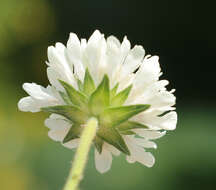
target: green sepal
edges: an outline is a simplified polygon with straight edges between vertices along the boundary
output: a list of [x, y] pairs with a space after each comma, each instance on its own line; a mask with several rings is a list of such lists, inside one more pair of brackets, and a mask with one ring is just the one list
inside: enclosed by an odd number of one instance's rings
[[116, 94], [119, 84], [118, 82], [112, 89], [110, 92], [110, 99], [112, 99]]
[[108, 143], [112, 145], [118, 149], [119, 150], [128, 155], [130, 155], [129, 149], [128, 148], [124, 141], [124, 140], [117, 130], [116, 129], [111, 127], [107, 127], [101, 126], [98, 131], [97, 134], [98, 136]]
[[94, 140], [94, 144], [98, 152], [101, 154], [104, 141], [99, 137], [97, 135]]
[[128, 131], [130, 130], [126, 131], [120, 131], [120, 134], [123, 135], [135, 135], [136, 133], [132, 131]]
[[72, 103], [70, 99], [67, 94], [66, 94], [63, 92], [59, 91], [59, 93], [64, 102], [69, 105], [72, 105]]
[[139, 113], [144, 111], [150, 107], [150, 105], [144, 104], [140, 104], [136, 105], [124, 106], [117, 107], [113, 107], [105, 109], [103, 113], [100, 116], [100, 121], [101, 125], [107, 126], [114, 127], [121, 124], [122, 123], [126, 121], [135, 115]]
[[63, 143], [66, 143], [72, 140], [72, 139], [79, 138], [81, 131], [81, 126], [78, 124], [73, 124], [65, 137], [63, 141]]
[[41, 108], [41, 110], [46, 112], [58, 114], [63, 116], [74, 123], [78, 123], [81, 124], [86, 123], [87, 119], [88, 119], [88, 115], [79, 108], [80, 107], [69, 105], [61, 105], [59, 106], [53, 106]]
[[75, 89], [70, 85], [67, 83], [63, 81], [59, 80], [59, 81], [65, 89], [71, 102], [75, 105], [81, 107], [86, 107], [86, 105], [88, 101], [87, 97], [83, 94]]
[[77, 83], [79, 90], [79, 91], [83, 92], [84, 89], [83, 84], [81, 81], [82, 80], [77, 79]]
[[113, 106], [119, 106], [123, 105], [126, 100], [127, 99], [132, 88], [132, 85], [130, 85], [130, 86], [126, 88], [120, 92], [111, 99], [111, 101], [110, 105]]
[[88, 70], [89, 69], [86, 69], [85, 74], [83, 88], [83, 92], [87, 95], [91, 95], [92, 93], [95, 89], [95, 85], [93, 80]]
[[108, 76], [106, 75], [105, 75], [102, 81], [97, 88], [92, 94], [90, 97], [89, 102], [89, 106], [91, 111], [93, 115], [97, 115], [104, 111], [105, 108], [109, 106], [110, 100], [109, 82]]
[[140, 123], [132, 121], [127, 121], [120, 124], [121, 125], [116, 126], [117, 129], [121, 131], [127, 131], [128, 130], [141, 128], [144, 129], [148, 129], [148, 127]]

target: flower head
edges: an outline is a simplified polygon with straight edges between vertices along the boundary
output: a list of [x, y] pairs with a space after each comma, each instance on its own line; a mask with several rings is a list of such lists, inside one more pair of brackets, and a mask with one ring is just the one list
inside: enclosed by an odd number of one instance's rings
[[50, 117], [45, 121], [45, 125], [50, 129], [48, 134], [50, 138], [56, 141], [60, 141], [65, 147], [72, 148], [76, 148], [79, 143], [79, 138], [87, 120], [91, 117], [97, 117], [99, 125], [96, 136], [94, 140], [95, 150], [95, 162], [97, 170], [102, 173], [107, 171], [111, 167], [112, 155], [118, 156], [121, 152], [125, 154], [127, 161], [131, 163], [138, 162], [150, 167], [154, 164], [154, 156], [145, 150], [149, 148], [156, 148], [157, 146], [152, 140], [162, 137], [167, 130], [174, 130], [177, 122], [177, 115], [174, 109], [175, 101], [174, 90], [167, 91], [166, 87], [168, 84], [168, 80], [158, 80], [162, 73], [160, 67], [157, 56], [145, 56], [145, 52], [142, 46], [136, 46], [131, 49], [130, 43], [125, 36], [122, 43], [112, 35], [106, 39], [97, 29], [92, 35], [89, 40], [83, 39], [79, 40], [76, 34], [71, 33], [68, 41], [66, 47], [60, 43], [56, 43], [55, 47], [52, 46], [48, 48], [47, 74], [51, 85], [46, 88], [33, 83], [24, 83], [23, 88], [30, 96], [21, 99], [18, 104], [20, 110], [33, 112], [44, 111], [51, 113]]

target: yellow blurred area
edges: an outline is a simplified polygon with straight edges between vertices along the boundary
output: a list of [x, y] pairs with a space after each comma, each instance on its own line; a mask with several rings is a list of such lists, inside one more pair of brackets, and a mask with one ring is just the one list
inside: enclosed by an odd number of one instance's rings
[[1, 182], [1, 189], [7, 190], [11, 189], [21, 190], [25, 190], [30, 189], [31, 185], [34, 183], [34, 179], [30, 172], [27, 171], [22, 168], [19, 168], [15, 165], [14, 167], [4, 166], [0, 166], [1, 168], [0, 176]]
[[54, 15], [52, 9], [46, 1], [42, 0], [18, 0], [20, 1], [12, 0], [1, 0], [0, 7], [0, 39], [1, 43], [0, 50], [0, 55], [8, 54], [8, 50], [15, 50], [17, 44], [25, 44], [37, 42], [38, 40], [45, 39], [55, 30], [55, 22]]
[[17, 112], [13, 115], [13, 120], [8, 114], [1, 111], [0, 113], [1, 117], [0, 122], [0, 175], [1, 182], [0, 189], [8, 190], [12, 189], [21, 190], [30, 190], [33, 184], [35, 190], [38, 189], [46, 189], [42, 182], [38, 183], [37, 179], [27, 165], [26, 166], [25, 160], [29, 158], [29, 155], [32, 150], [34, 153], [34, 148], [37, 147], [37, 148], [43, 145], [48, 141], [47, 134], [47, 129], [43, 126], [44, 116], [40, 115], [32, 116], [26, 117], [25, 113]]
[[40, 39], [41, 38], [45, 38], [49, 36], [52, 31], [53, 33], [54, 23], [54, 18], [49, 6], [48, 5], [45, 0], [26, 0], [22, 3], [19, 3], [17, 7], [16, 6], [16, 11], [11, 14], [12, 20], [11, 24], [11, 28], [16, 34], [18, 39], [22, 39], [21, 42], [25, 43], [29, 41], [36, 41]]
[[[41, 48], [41, 44], [55, 31], [55, 18], [51, 5], [45, 0], [1, 0], [0, 3], [0, 66], [1, 77], [0, 83], [1, 89], [5, 89], [0, 95], [0, 176], [0, 189], [3, 190], [13, 190], [11, 189], [22, 190], [37, 189], [46, 190], [46, 184], [42, 181], [40, 181], [26, 164], [26, 160], [30, 162], [33, 159], [29, 155], [29, 150], [34, 151], [35, 147], [39, 147], [48, 141], [47, 134], [47, 130], [44, 126], [45, 115], [41, 114], [23, 113], [18, 111], [17, 106], [18, 97], [23, 96], [15, 92], [16, 90], [15, 85], [12, 78], [17, 68], [21, 67], [20, 63], [16, 61], [16, 57], [12, 57], [18, 52], [16, 51], [27, 46], [36, 46], [34, 55], [35, 62], [38, 62], [41, 57], [41, 52], [37, 48]], [[9, 62], [11, 58], [14, 62]], [[5, 59], [6, 56], [10, 59]], [[18, 78], [20, 76], [14, 76]]]
[[33, 180], [31, 178], [28, 172], [23, 170], [23, 169], [12, 167], [14, 168], [11, 168], [7, 166], [2, 167], [1, 165], [1, 171], [0, 175], [1, 183], [1, 188], [4, 189], [12, 189], [21, 190], [28, 189]]

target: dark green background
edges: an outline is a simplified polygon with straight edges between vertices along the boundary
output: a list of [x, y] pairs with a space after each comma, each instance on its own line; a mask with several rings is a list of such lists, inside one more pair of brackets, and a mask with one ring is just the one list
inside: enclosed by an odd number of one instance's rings
[[46, 86], [48, 82], [46, 73], [47, 47], [57, 42], [67, 43], [69, 32], [76, 32], [80, 38], [88, 38], [94, 30], [98, 29], [107, 36], [112, 34], [121, 39], [126, 35], [133, 45], [138, 44], [143, 45], [148, 54], [159, 55], [164, 78], [170, 81], [169, 89], [176, 88], [177, 104], [177, 110], [179, 118], [177, 129], [157, 141], [158, 149], [152, 151], [156, 158], [156, 165], [152, 168], [147, 168], [139, 164], [128, 164], [123, 156], [113, 158], [112, 168], [108, 173], [101, 175], [95, 169], [92, 151], [88, 164], [84, 180], [81, 185], [81, 189], [126, 190], [136, 189], [161, 190], [183, 190], [199, 189], [211, 190], [216, 188], [216, 128], [215, 107], [216, 103], [215, 72], [216, 45], [215, 4], [209, 0], [201, 1], [183, 0], [179, 1], [163, 0], [136, 1], [128, 0], [82, 0], [78, 1], [66, 0], [0, 0], [0, 119], [0, 189], [7, 190], [13, 189], [20, 190], [58, 190], [62, 188], [68, 173], [73, 155], [73, 151], [67, 149], [47, 137], [48, 129], [44, 127], [43, 121], [48, 115], [43, 113], [22, 113], [17, 110], [17, 103], [20, 98], [26, 95], [21, 87], [24, 82], [35, 82]]

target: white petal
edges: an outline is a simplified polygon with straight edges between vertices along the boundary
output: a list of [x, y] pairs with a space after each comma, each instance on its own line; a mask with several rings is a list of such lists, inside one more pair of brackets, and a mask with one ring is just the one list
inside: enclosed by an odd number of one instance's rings
[[47, 50], [48, 58], [50, 64], [53, 65], [51, 64], [58, 65], [64, 67], [69, 67], [69, 65], [67, 65], [65, 58], [65, 46], [62, 44], [58, 43], [57, 42], [55, 47], [53, 46], [49, 46]]
[[79, 144], [80, 139], [74, 139], [68, 142], [63, 144], [63, 146], [64, 146], [70, 149], [77, 148]]
[[120, 41], [114, 36], [109, 36], [107, 39], [107, 43], [110, 44], [108, 43], [115, 44], [117, 48], [120, 48], [121, 46]]
[[120, 151], [113, 146], [105, 142], [103, 145], [103, 149], [104, 148], [112, 153], [113, 155], [118, 156], [120, 155]]
[[107, 73], [109, 77], [110, 81], [111, 89], [115, 84], [116, 82], [114, 78], [113, 78], [120, 67], [122, 63], [123, 60], [121, 58], [122, 54], [119, 46], [121, 45], [117, 43], [114, 37], [109, 37], [107, 40], [106, 58], [107, 65], [108, 65], [107, 69]]
[[48, 67], [47, 70], [47, 74], [50, 84], [52, 84], [56, 89], [60, 91], [64, 91], [64, 89], [60, 83], [59, 83], [58, 79], [61, 79], [61, 77], [58, 72], [55, 71], [52, 67]]
[[151, 129], [156, 130], [162, 129], [169, 130], [174, 130], [176, 128], [177, 120], [177, 113], [173, 111], [168, 113], [163, 116], [158, 116], [157, 112], [153, 113], [155, 112], [146, 113], [142, 113], [133, 118], [134, 121], [137, 121], [142, 123], [147, 126]]
[[31, 96], [36, 99], [41, 100], [52, 99], [56, 99], [54, 98], [48, 93], [47, 89], [46, 89], [43, 87], [34, 83], [24, 83], [23, 85], [23, 89]]
[[126, 58], [125, 62], [124, 62], [122, 67], [121, 72], [122, 77], [127, 76], [129, 74], [134, 72], [139, 66], [140, 65], [145, 53], [145, 52], [142, 46], [135, 46], [129, 53]]
[[[109, 66], [112, 65], [111, 67], [113, 67], [112, 69], [112, 73], [108, 76], [110, 76], [111, 84], [110, 86], [113, 87], [120, 80], [126, 76], [123, 75], [122, 77], [121, 71], [124, 62], [126, 58], [130, 51], [131, 46], [130, 42], [127, 38], [126, 36], [125, 36], [121, 45], [120, 44], [120, 48], [117, 47], [115, 43], [111, 43], [109, 40], [107, 44], [108, 58], [108, 63], [107, 63]], [[110, 53], [110, 48], [111, 50], [112, 53]], [[108, 68], [109, 70], [109, 67]]]
[[[153, 98], [161, 91], [166, 91], [165, 85], [166, 86], [170, 83], [166, 80], [163, 80], [157, 81], [153, 83], [145, 83], [145, 81], [141, 79], [139, 80], [137, 80], [137, 75], [139, 75], [140, 74], [136, 74], [133, 81], [133, 90], [130, 95], [130, 96], [127, 101], [133, 103], [135, 103], [139, 101], [148, 101], [148, 103], [153, 96]], [[143, 77], [141, 78], [146, 79], [144, 76], [145, 76], [145, 74], [141, 76]]]
[[110, 152], [108, 150], [104, 149], [103, 149], [101, 154], [100, 155], [96, 149], [95, 150], [95, 164], [96, 168], [100, 173], [104, 173], [108, 171], [111, 167], [112, 161], [112, 156]]
[[39, 85], [37, 85], [33, 83], [25, 83], [23, 86], [23, 87], [28, 94], [32, 96], [32, 99], [28, 99], [28, 102], [29, 104], [31, 100], [32, 106], [31, 110], [34, 111], [40, 111], [37, 109], [40, 109], [42, 107], [52, 106], [56, 105], [63, 104], [63, 103], [57, 91], [53, 88], [49, 86], [46, 88], [43, 87]]
[[171, 108], [174, 104], [175, 106], [176, 97], [171, 93], [167, 91], [163, 91], [159, 92], [150, 98], [149, 99], [149, 104], [153, 106], [151, 108], [159, 109], [163, 111], [167, 111], [170, 110], [170, 106]]
[[40, 111], [40, 107], [35, 101], [32, 97], [29, 96], [27, 97], [22, 98], [18, 103], [18, 106], [19, 110], [26, 112], [38, 112]]
[[131, 156], [126, 156], [126, 161], [127, 159], [128, 163], [135, 163], [137, 161]]
[[59, 141], [62, 142], [64, 138], [67, 134], [69, 130], [70, 129], [61, 129], [57, 130], [51, 130], [48, 132], [48, 136], [53, 140], [55, 141]]
[[131, 46], [130, 42], [127, 38], [126, 36], [125, 36], [121, 45], [121, 51], [123, 55], [123, 57], [122, 55], [123, 59], [127, 56], [131, 48]]
[[66, 55], [66, 50], [65, 46], [57, 42], [56, 47], [51, 46], [49, 47], [48, 48], [48, 52], [49, 66], [53, 68], [54, 71], [58, 73], [61, 77], [60, 79], [70, 84], [76, 88], [77, 88], [77, 84], [73, 74], [73, 65], [68, 62], [65, 55]]
[[157, 146], [154, 142], [141, 138], [135, 138], [136, 144], [144, 148], [152, 148], [156, 149], [157, 147]]
[[157, 122], [160, 122], [160, 128], [167, 130], [174, 130], [176, 128], [177, 122], [177, 113], [173, 111], [172, 111], [161, 117], [159, 117], [159, 121]]
[[89, 71], [93, 78], [96, 84], [99, 84], [106, 70], [105, 58], [106, 50], [106, 42], [104, 37], [97, 29], [92, 35], [88, 41], [87, 45], [84, 52], [83, 63], [87, 68], [88, 66]]
[[132, 84], [135, 77], [135, 75], [136, 74], [132, 73], [130, 74], [129, 74], [123, 78], [119, 81], [119, 86], [117, 92], [119, 92], [124, 89], [128, 87]]
[[46, 125], [49, 129], [53, 130], [68, 129], [70, 128], [72, 124], [68, 122], [65, 118], [60, 116], [61, 117], [57, 117], [56, 114], [51, 114], [50, 117], [45, 120], [45, 127]]
[[72, 33], [71, 32], [69, 39], [67, 43], [67, 48], [66, 53], [69, 60], [74, 66], [74, 71], [78, 78], [82, 81], [83, 81], [85, 72], [85, 69], [82, 63], [82, 56], [80, 40], [78, 38], [76, 34]]
[[50, 117], [52, 119], [60, 119], [65, 120], [65, 117], [58, 114], [51, 114]]
[[139, 162], [144, 165], [148, 167], [152, 167], [153, 166], [155, 162], [155, 158], [154, 157], [150, 152], [146, 152], [142, 149], [138, 150], [140, 151], [137, 151], [136, 157], [136, 161]]
[[[45, 120], [45, 125], [51, 130], [48, 132], [48, 136], [55, 141], [59, 141], [62, 142], [71, 127], [72, 124], [67, 121], [64, 117], [57, 114], [51, 114], [49, 118]], [[77, 147], [79, 143], [79, 139], [74, 139], [68, 142], [63, 144], [63, 146], [64, 146], [71, 149]]]
[[162, 116], [158, 116], [157, 111], [154, 114], [154, 110], [153, 112], [147, 113], [139, 115], [139, 117], [135, 117], [131, 120], [135, 121], [140, 122], [149, 127], [149, 129], [156, 130], [164, 129], [167, 130], [174, 130], [176, 128], [177, 120], [177, 116], [176, 112], [173, 111], [166, 114]]
[[[159, 79], [160, 73], [159, 57], [158, 56], [154, 56], [152, 57], [146, 56], [143, 61], [143, 62], [140, 67], [136, 73], [136, 76], [133, 83], [133, 92], [131, 96], [135, 99], [142, 94], [147, 91], [151, 91], [151, 88], [154, 89], [154, 93], [156, 89], [161, 90], [166, 88], [163, 88], [167, 85], [168, 81], [164, 81], [156, 83]], [[151, 85], [153, 86], [149, 88], [149, 85]], [[157, 88], [161, 87], [160, 88], [160, 89]], [[154, 84], [155, 83], [157, 84]]]
[[146, 138], [144, 139], [156, 139], [160, 138], [166, 134], [166, 131], [161, 132], [157, 131], [150, 131], [142, 129], [135, 129], [132, 131], [136, 132], [139, 136]]
[[145, 83], [150, 83], [154, 81], [157, 81], [159, 78], [161, 69], [159, 63], [159, 57], [157, 56], [151, 56], [153, 57], [146, 56], [137, 74], [140, 73], [141, 75], [144, 74], [145, 78]]
[[90, 37], [88, 41], [88, 43], [93, 43], [97, 42], [101, 39], [102, 35], [99, 30], [95, 30], [91, 36]]
[[99, 63], [97, 68], [98, 76], [97, 81], [101, 82], [101, 81], [104, 76], [104, 74], [107, 74], [107, 68], [110, 66], [107, 64], [107, 60], [105, 59], [106, 57], [107, 50], [107, 46], [106, 41], [104, 37], [103, 36], [100, 42], [100, 46], [101, 48], [99, 58]]
[[79, 39], [75, 33], [70, 33], [69, 39], [67, 43], [67, 48], [70, 49], [71, 53], [79, 59], [81, 56], [80, 44], [80, 40]]
[[129, 137], [124, 137], [126, 143], [130, 151], [131, 155], [129, 156], [127, 156], [127, 161], [130, 163], [139, 162], [148, 167], [152, 167], [154, 164], [155, 160], [152, 154], [148, 152], [144, 151], [146, 150], [142, 148], [142, 147], [137, 144], [136, 140], [137, 139], [133, 136]]
[[150, 85], [145, 88], [140, 86], [139, 89], [137, 86], [133, 86], [133, 91], [132, 91], [130, 96], [127, 101], [127, 104], [149, 104], [152, 106], [146, 111], [148, 112], [156, 110], [160, 111], [162, 112], [158, 114], [161, 114], [166, 111], [172, 110], [176, 109], [171, 106], [175, 105], [176, 98], [175, 97], [171, 92], [166, 91], [166, 89], [165, 87], [168, 83], [168, 81], [164, 80], [160, 81], [157, 81]]
[[84, 52], [87, 45], [87, 40], [85, 39], [81, 39], [81, 52], [83, 53]]
[[[67, 121], [64, 117], [57, 114], [51, 114], [49, 118], [45, 120], [45, 125], [51, 130], [48, 132], [48, 136], [52, 139], [56, 141], [58, 141], [62, 142], [65, 137], [67, 134], [72, 124]], [[64, 146], [71, 149], [77, 147], [79, 143], [79, 139], [74, 139], [68, 142], [63, 144], [63, 146]]]

